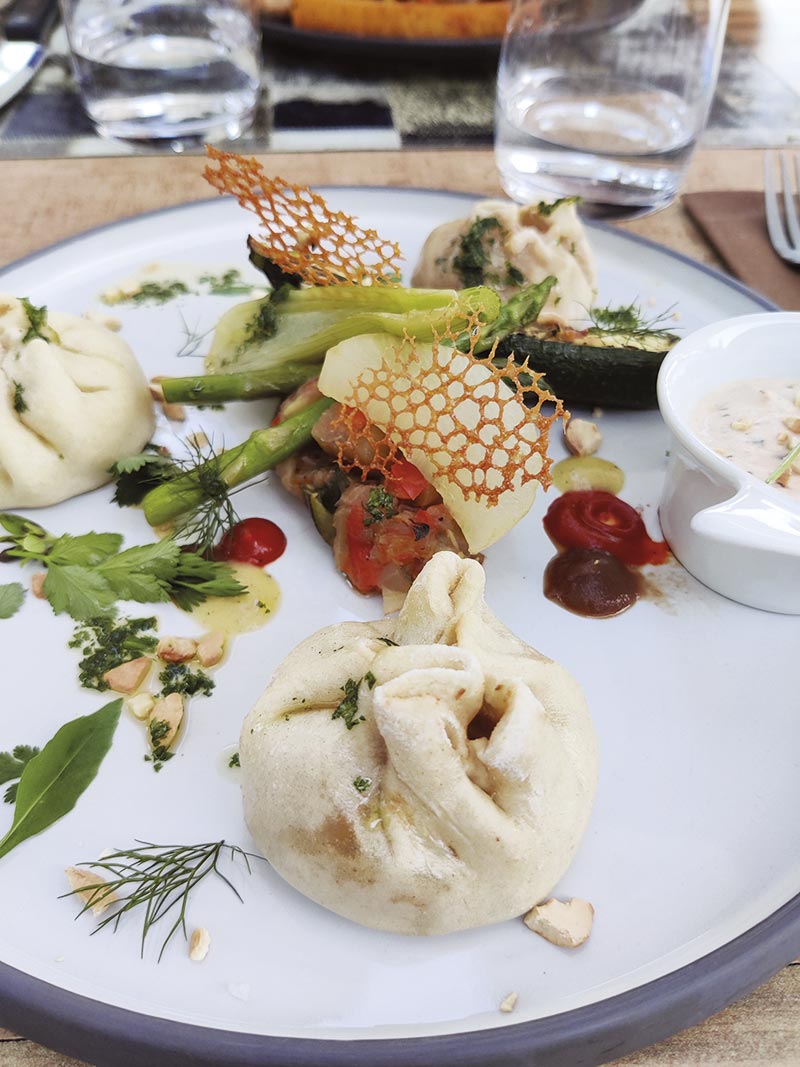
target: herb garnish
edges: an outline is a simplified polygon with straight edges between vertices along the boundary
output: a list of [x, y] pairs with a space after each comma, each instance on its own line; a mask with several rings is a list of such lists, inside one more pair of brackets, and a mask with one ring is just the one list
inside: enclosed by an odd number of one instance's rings
[[500, 237], [504, 232], [499, 220], [492, 216], [475, 220], [460, 240], [459, 251], [453, 259], [452, 268], [461, 279], [466, 289], [484, 284], [490, 280], [486, 274], [486, 268], [489, 262], [486, 246], [488, 235], [494, 232]]
[[40, 751], [38, 747], [24, 745], [14, 746], [11, 752], [0, 752], [0, 784], [12, 782], [5, 791], [3, 799], [7, 803], [14, 803], [16, 799], [18, 784], [16, 780], [20, 778], [28, 762]]
[[12, 826], [0, 842], [0, 857], [4, 856], [24, 840], [43, 831], [72, 809], [81, 795], [95, 777], [102, 761], [109, 749], [120, 716], [122, 701], [117, 699], [92, 714], [75, 719], [61, 727], [41, 751], [26, 762], [18, 784]]
[[577, 196], [568, 196], [556, 200], [552, 202], [543, 201], [538, 203], [536, 210], [539, 215], [546, 218], [551, 216], [558, 208], [566, 204], [577, 203], [581, 202], [581, 197]]
[[365, 527], [375, 523], [383, 521], [397, 515], [398, 511], [396, 499], [384, 487], [376, 487], [371, 490], [367, 500], [363, 505], [363, 509], [367, 513], [363, 521]]
[[771, 484], [778, 480], [785, 472], [789, 470], [793, 463], [800, 458], [800, 442], [784, 457], [784, 458], [778, 466], [766, 479], [767, 484]]
[[23, 603], [25, 596], [25, 591], [21, 583], [16, 582], [0, 585], [0, 619], [7, 619], [15, 615]]
[[166, 481], [180, 470], [171, 457], [163, 455], [155, 446], [149, 444], [142, 453], [120, 458], [110, 469], [109, 473], [113, 475], [116, 485], [112, 501], [121, 507], [136, 506], [152, 488]]
[[609, 306], [590, 309], [589, 316], [592, 324], [589, 328], [588, 333], [599, 336], [607, 334], [620, 335], [631, 338], [650, 337], [670, 337], [670, 332], [664, 324], [672, 316], [674, 305], [670, 306], [667, 310], [649, 319], [645, 315], [639, 305], [633, 302], [631, 304], [613, 308]]
[[342, 719], [349, 731], [359, 723], [365, 721], [365, 716], [358, 716], [358, 692], [361, 681], [348, 678], [341, 690], [345, 695], [332, 714], [332, 719]]
[[240, 761], [240, 755], [238, 751], [232, 754], [228, 762], [228, 768], [238, 768], [241, 766]]
[[13, 381], [14, 390], [12, 403], [15, 413], [22, 414], [30, 409], [24, 398], [24, 386], [19, 382]]
[[352, 784], [357, 791], [362, 794], [368, 790], [372, 784], [371, 779], [359, 776], [354, 779]]
[[215, 682], [203, 671], [199, 669], [192, 669], [185, 663], [168, 663], [158, 676], [162, 686], [161, 696], [166, 696], [172, 693], [178, 693], [188, 697], [200, 694], [208, 697], [215, 687]]
[[32, 304], [28, 298], [22, 296], [20, 300], [28, 320], [29, 326], [22, 339], [23, 344], [37, 338], [58, 344], [60, 340], [57, 334], [48, 324], [46, 306], [37, 307]]
[[[114, 897], [111, 911], [98, 923], [94, 933], [110, 924], [115, 932], [124, 915], [140, 907], [144, 908], [141, 947], [142, 957], [147, 936], [157, 923], [177, 907], [177, 915], [163, 941], [158, 957], [160, 961], [169, 942], [180, 929], [187, 938], [186, 914], [191, 892], [204, 878], [212, 872], [228, 886], [241, 902], [242, 896], [230, 881], [219, 869], [218, 864], [227, 851], [229, 860], [239, 857], [244, 860], [248, 874], [251, 870], [249, 860], [263, 858], [222, 841], [194, 845], [166, 846], [139, 841], [136, 848], [117, 851], [101, 860], [80, 865], [103, 872], [104, 880], [95, 887], [89, 886], [78, 890], [85, 902], [79, 914], [83, 914], [102, 901]], [[74, 896], [76, 890], [61, 896]]]
[[132, 659], [154, 652], [157, 646], [158, 639], [154, 632], [158, 623], [155, 617], [116, 620], [108, 615], [89, 620], [77, 629], [68, 644], [70, 648], [79, 648], [83, 655], [79, 665], [79, 679], [81, 686], [102, 692], [110, 688], [103, 676], [106, 672]]
[[252, 292], [253, 286], [243, 280], [239, 271], [235, 267], [225, 271], [222, 275], [204, 274], [200, 276], [199, 281], [208, 286], [209, 295], [242, 295]]
[[65, 612], [81, 622], [110, 614], [116, 601], [161, 602], [171, 599], [184, 610], [189, 610], [210, 596], [236, 596], [245, 591], [226, 564], [205, 559], [193, 552], [183, 550], [171, 537], [152, 544], [121, 550], [122, 536], [114, 533], [89, 533], [77, 536], [66, 534], [56, 537], [32, 521], [10, 513], [0, 513], [0, 525], [6, 532], [0, 539], [6, 542], [4, 558], [43, 563], [48, 569], [42, 589], [55, 614]]

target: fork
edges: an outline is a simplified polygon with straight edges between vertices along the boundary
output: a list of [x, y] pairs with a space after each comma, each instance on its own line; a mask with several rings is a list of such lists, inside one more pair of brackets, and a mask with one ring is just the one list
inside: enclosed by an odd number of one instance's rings
[[[779, 155], [782, 187], [783, 215], [785, 219], [785, 227], [783, 222], [778, 192], [775, 182], [775, 152], [766, 152], [765, 157], [764, 180], [767, 227], [771, 242], [775, 250], [781, 257], [789, 262], [800, 265], [800, 219], [795, 201], [795, 196], [790, 167], [790, 153], [784, 152]], [[800, 189], [800, 156], [794, 154], [795, 185]]]

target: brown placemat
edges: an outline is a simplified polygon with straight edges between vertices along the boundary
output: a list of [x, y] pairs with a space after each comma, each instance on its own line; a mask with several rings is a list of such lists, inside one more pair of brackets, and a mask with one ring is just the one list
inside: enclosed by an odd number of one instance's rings
[[771, 246], [767, 232], [763, 193], [752, 191], [689, 192], [682, 197], [683, 206], [700, 228], [734, 275], [747, 285], [764, 295], [786, 310], [800, 310], [800, 267], [792, 266], [780, 258]]

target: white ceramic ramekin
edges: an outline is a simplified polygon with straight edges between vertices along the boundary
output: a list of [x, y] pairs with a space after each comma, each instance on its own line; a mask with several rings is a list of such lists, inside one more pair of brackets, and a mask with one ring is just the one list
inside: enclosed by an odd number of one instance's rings
[[680, 340], [664, 361], [658, 379], [658, 403], [673, 438], [659, 512], [663, 533], [675, 556], [698, 580], [727, 597], [753, 607], [788, 614], [800, 614], [800, 503], [779, 487], [768, 485], [720, 456], [696, 437], [689, 424], [693, 409], [704, 396], [728, 382], [759, 377], [800, 377], [800, 313], [776, 312], [743, 316], [709, 325]]

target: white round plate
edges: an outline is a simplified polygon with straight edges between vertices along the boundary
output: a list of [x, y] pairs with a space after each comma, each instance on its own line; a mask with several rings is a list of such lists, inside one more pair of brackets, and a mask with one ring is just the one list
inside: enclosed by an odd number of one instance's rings
[[[224, 767], [244, 717], [280, 660], [303, 636], [336, 620], [376, 618], [381, 605], [348, 589], [303, 507], [270, 481], [240, 495], [240, 511], [274, 518], [288, 535], [288, 552], [270, 569], [281, 588], [281, 605], [265, 629], [238, 638], [210, 699], [195, 699], [177, 756], [157, 776], [146, 761], [142, 726], [124, 717], [98, 776], [70, 815], [0, 860], [0, 1024], [101, 1065], [153, 1064], [160, 1050], [170, 1064], [344, 1065], [479, 1064], [589, 1064], [611, 1059], [697, 1020], [771, 974], [800, 951], [797, 900], [800, 884], [800, 717], [797, 713], [797, 621], [739, 606], [705, 589], [674, 563], [653, 570], [659, 593], [610, 621], [570, 615], [542, 597], [542, 571], [554, 552], [540, 522], [548, 501], [542, 494], [527, 519], [485, 556], [489, 606], [525, 640], [566, 665], [585, 687], [600, 741], [601, 779], [589, 831], [557, 895], [588, 898], [597, 911], [591, 940], [577, 952], [558, 949], [528, 931], [521, 921], [428, 940], [383, 934], [352, 924], [305, 900], [262, 863], [226, 867], [244, 902], [220, 884], [203, 884], [190, 904], [189, 925], [207, 927], [213, 943], [204, 963], [189, 962], [184, 942], [174, 939], [158, 964], [158, 927], [139, 956], [140, 921], [130, 915], [117, 931], [90, 936], [93, 924], [64, 893], [63, 868], [142, 839], [164, 844], [225, 840], [250, 848], [235, 775]], [[98, 293], [148, 262], [190, 262], [214, 270], [236, 264], [249, 276], [244, 239], [255, 220], [229, 200], [217, 199], [125, 221], [56, 246], [3, 271], [0, 288], [61, 311], [98, 308]], [[79, 687], [69, 621], [29, 595], [21, 612], [2, 627], [4, 703], [0, 747], [44, 743], [64, 721], [99, 708], [104, 698]], [[610, 229], [591, 227], [603, 305], [637, 302], [654, 315], [674, 305], [680, 331], [770, 306], [735, 283], [656, 246]], [[398, 189], [332, 189], [328, 200], [403, 247], [410, 270], [431, 227], [466, 213], [469, 197]], [[200, 371], [200, 360], [174, 355], [185, 341], [184, 328], [208, 330], [231, 298], [190, 296], [159, 306], [113, 308], [148, 375]], [[642, 510], [654, 536], [668, 435], [657, 412], [601, 414], [602, 454], [625, 470], [624, 498]], [[153, 539], [140, 512], [115, 507], [108, 487], [34, 515], [52, 531], [120, 530], [129, 545]], [[172, 432], [182, 435], [201, 427], [218, 443], [235, 443], [271, 416], [266, 402], [195, 412]], [[171, 608], [159, 611], [162, 633], [191, 633], [192, 621]], [[513, 1015], [498, 1011], [510, 991], [519, 994]]]

